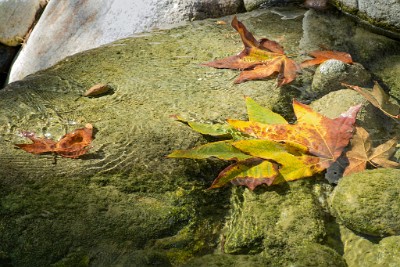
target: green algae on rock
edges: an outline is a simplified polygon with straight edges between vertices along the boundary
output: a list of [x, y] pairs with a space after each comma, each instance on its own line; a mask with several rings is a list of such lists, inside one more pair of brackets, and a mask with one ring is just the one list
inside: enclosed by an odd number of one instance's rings
[[343, 177], [333, 192], [331, 199], [331, 203], [332, 209], [338, 220], [351, 229], [357, 232], [374, 236], [400, 235], [400, 169], [376, 169], [374, 170], [368, 170]]
[[265, 191], [253, 192], [239, 188], [234, 188], [232, 198], [232, 211], [224, 230], [225, 239], [224, 248], [225, 253], [239, 254], [250, 253], [262, 253], [268, 256], [281, 257], [285, 252], [285, 248], [301, 244], [305, 242], [318, 242], [322, 240], [324, 233], [323, 212], [316, 199], [313, 195], [310, 187], [313, 182], [306, 180], [299, 180], [286, 185], [272, 187]]
[[348, 266], [361, 266], [366, 267], [385, 266], [395, 267], [399, 265], [400, 259], [400, 254], [398, 253], [400, 250], [400, 236], [392, 236], [381, 239], [376, 238], [374, 239], [356, 234], [352, 231], [344, 226], [340, 227], [341, 238], [344, 245], [344, 252], [343, 256]]

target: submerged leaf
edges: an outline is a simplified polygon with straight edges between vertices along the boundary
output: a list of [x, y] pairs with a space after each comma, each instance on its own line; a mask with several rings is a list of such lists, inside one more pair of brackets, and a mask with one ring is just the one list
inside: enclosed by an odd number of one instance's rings
[[318, 65], [330, 59], [336, 59], [348, 64], [352, 64], [353, 63], [351, 55], [345, 52], [334, 51], [330, 51], [326, 50], [328, 51], [313, 51], [308, 54], [313, 57], [315, 57], [312, 59], [303, 61], [300, 65], [302, 69], [303, 68], [309, 67], [314, 65]]
[[196, 147], [192, 149], [186, 150], [176, 150], [167, 156], [170, 158], [186, 158], [199, 159], [203, 159], [211, 157], [215, 157], [224, 160], [244, 160], [252, 157], [245, 154], [233, 146], [231, 141], [221, 141], [217, 142], [210, 143]]
[[229, 166], [222, 171], [214, 181], [209, 189], [221, 187], [230, 182], [236, 185], [244, 185], [253, 191], [256, 186], [263, 184], [271, 185], [276, 177], [278, 176], [278, 166], [271, 162], [256, 158], [248, 158], [250, 159], [243, 160]]
[[395, 151], [397, 143], [397, 139], [391, 139], [375, 148], [372, 148], [371, 140], [370, 140], [368, 132], [364, 128], [360, 127], [356, 127], [356, 132], [351, 141], [351, 149], [346, 154], [347, 159], [348, 157], [349, 164], [346, 168], [343, 175], [345, 176], [354, 173], [362, 171], [366, 169], [367, 163], [369, 163], [374, 166], [379, 166], [389, 168], [396, 168], [400, 166], [400, 164], [389, 159], [392, 157]]
[[265, 38], [257, 40], [235, 16], [232, 21], [231, 25], [239, 33], [245, 47], [243, 51], [237, 55], [232, 56], [203, 64], [203, 65], [218, 68], [238, 69], [243, 70], [235, 81], [235, 83], [239, 83], [250, 80], [263, 79], [268, 77], [278, 72], [278, 86], [290, 83], [296, 78], [297, 73], [300, 69], [297, 63], [285, 55], [283, 47], [276, 42]]
[[236, 130], [229, 125], [227, 124], [219, 124], [201, 123], [193, 121], [189, 121], [185, 119], [178, 115], [174, 115], [170, 117], [172, 117], [176, 120], [183, 123], [188, 125], [189, 126], [194, 130], [202, 134], [207, 135], [218, 137], [231, 137], [232, 132]]
[[63, 157], [72, 158], [76, 158], [86, 153], [90, 148], [89, 146], [92, 140], [93, 126], [90, 124], [86, 124], [84, 128], [76, 129], [75, 131], [65, 134], [57, 143], [53, 140], [45, 138], [37, 138], [34, 133], [28, 132], [22, 132], [23, 136], [28, 138], [34, 143], [30, 144], [14, 144], [18, 147], [28, 152], [33, 154], [54, 153]]
[[374, 106], [381, 110], [384, 114], [392, 118], [396, 119], [400, 119], [400, 106], [395, 104], [391, 103], [389, 99], [390, 99], [389, 95], [381, 88], [377, 82], [375, 82], [374, 86], [371, 91], [365, 88], [363, 88], [356, 86], [345, 84], [343, 83], [341, 84], [356, 91], [362, 95], [365, 98]]

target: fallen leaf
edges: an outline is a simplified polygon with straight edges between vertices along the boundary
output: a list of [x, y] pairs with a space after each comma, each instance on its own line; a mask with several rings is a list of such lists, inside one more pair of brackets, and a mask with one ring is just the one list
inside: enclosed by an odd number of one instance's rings
[[245, 154], [241, 151], [233, 146], [231, 141], [217, 141], [219, 142], [214, 142], [199, 146], [192, 149], [184, 150], [176, 150], [167, 156], [170, 158], [184, 158], [203, 159], [207, 158], [214, 157], [225, 160], [237, 160], [235, 161], [245, 160], [251, 158], [251, 156]]
[[328, 118], [314, 111], [308, 106], [294, 100], [293, 105], [294, 110], [297, 120], [297, 124], [277, 124], [273, 125], [250, 121], [228, 120], [230, 125], [240, 131], [259, 139], [266, 139], [307, 147], [309, 153], [326, 160], [327, 167], [340, 156], [343, 150], [348, 144], [353, 134], [353, 127], [356, 117], [361, 105], [354, 106], [337, 118], [333, 119]]
[[269, 140], [252, 139], [254, 140], [242, 140], [233, 143], [233, 146], [245, 153], [251, 156], [267, 160], [271, 160], [279, 164], [279, 173], [282, 177], [284, 181], [290, 181], [311, 176], [322, 171], [326, 168], [326, 164], [318, 157], [301, 153], [295, 155], [289, 152], [294, 152], [294, 148], [287, 144], [282, 144]]
[[351, 141], [351, 149], [346, 153], [349, 163], [344, 172], [343, 176], [362, 171], [366, 169], [368, 163], [375, 167], [379, 166], [389, 168], [396, 168], [400, 166], [400, 164], [396, 162], [390, 160], [390, 159], [396, 151], [397, 141], [396, 139], [391, 139], [375, 148], [372, 148], [371, 140], [370, 140], [368, 132], [364, 128], [360, 127], [356, 127], [356, 132], [353, 137]]
[[221, 187], [225, 185], [229, 182], [236, 185], [243, 185], [247, 186], [250, 190], [254, 190], [258, 185], [264, 184], [271, 185], [276, 177], [278, 176], [278, 165], [268, 161], [253, 157], [233, 164], [224, 169], [213, 182], [210, 189], [217, 188]]
[[[246, 97], [246, 104], [249, 121], [227, 120], [231, 128], [241, 134], [231, 135], [229, 140], [214, 142], [187, 150], [176, 150], [167, 157], [202, 159], [213, 157], [234, 162], [224, 169], [213, 182], [210, 188], [222, 187], [229, 182], [236, 185], [244, 185], [252, 190], [257, 186], [263, 184], [271, 185], [299, 179], [311, 176], [328, 168], [340, 155], [352, 136], [356, 115], [361, 105], [352, 107], [338, 118], [334, 119], [329, 119], [314, 111], [309, 107], [296, 101], [292, 103], [299, 121], [295, 124], [290, 124], [280, 115], [260, 106], [252, 98]], [[195, 130], [202, 132], [204, 127], [191, 127]]]
[[243, 51], [237, 55], [232, 56], [225, 58], [202, 64], [203, 65], [218, 68], [225, 68], [242, 70], [239, 76], [234, 82], [239, 83], [250, 80], [263, 79], [268, 77], [278, 72], [278, 86], [290, 83], [296, 78], [297, 72], [301, 69], [296, 62], [285, 55], [283, 48], [281, 45], [274, 41], [264, 38], [257, 40], [235, 16], [231, 23], [232, 27], [239, 33], [245, 47]]
[[53, 140], [45, 138], [37, 138], [34, 133], [25, 131], [21, 133], [25, 137], [29, 138], [34, 143], [30, 144], [14, 144], [18, 147], [30, 153], [35, 154], [54, 153], [63, 157], [72, 158], [76, 158], [86, 153], [90, 148], [89, 146], [92, 140], [93, 126], [90, 124], [86, 124], [84, 128], [76, 129], [76, 130], [65, 135], [57, 142]]
[[381, 88], [377, 82], [375, 82], [374, 86], [372, 89], [372, 91], [365, 88], [357, 87], [359, 86], [350, 85], [343, 83], [341, 84], [356, 91], [362, 95], [365, 98], [374, 106], [381, 110], [384, 114], [392, 118], [396, 119], [400, 119], [400, 106], [392, 103], [389, 99], [390, 99], [390, 96]]
[[352, 64], [353, 63], [351, 55], [345, 52], [334, 51], [330, 51], [329, 50], [325, 51], [313, 51], [308, 54], [313, 57], [315, 57], [312, 59], [303, 61], [300, 65], [301, 68], [304, 68], [309, 67], [314, 65], [318, 65], [330, 59], [336, 59], [348, 64]]

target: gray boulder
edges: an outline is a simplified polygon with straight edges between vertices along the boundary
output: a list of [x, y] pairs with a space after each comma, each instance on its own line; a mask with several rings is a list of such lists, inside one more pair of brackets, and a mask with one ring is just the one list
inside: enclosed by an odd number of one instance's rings
[[[143, 0], [127, 1], [123, 0], [103, 1], [92, 0], [86, 1], [79, 0], [69, 1], [53, 0], [49, 3], [39, 21], [30, 35], [26, 44], [18, 56], [9, 74], [9, 82], [19, 80], [32, 73], [49, 67], [67, 56], [130, 36], [136, 33], [145, 32], [155, 27], [162, 27], [179, 22], [221, 16], [236, 13], [242, 10], [241, 0], [212, 1], [208, 0], [197, 1], [193, 0], [188, 1], [180, 0], [171, 1], [167, 0], [159, 1], [151, 1]], [[5, 27], [11, 27], [5, 22]]]
[[399, 1], [395, 0], [332, 0], [331, 2], [341, 10], [347, 13], [355, 16], [359, 18], [363, 21], [370, 24], [381, 28], [385, 30], [390, 34], [391, 33], [395, 36], [400, 37], [400, 20], [399, 16], [400, 10], [400, 5]]
[[0, 0], [0, 43], [9, 46], [16, 46], [21, 44], [36, 20], [38, 15], [46, 4], [48, 2], [45, 0], [17, 1], [9, 0]]
[[368, 70], [370, 65], [381, 59], [393, 55], [398, 55], [400, 49], [397, 41], [387, 37], [372, 32], [359, 26], [350, 18], [333, 12], [323, 13], [312, 10], [308, 10], [305, 14], [303, 20], [303, 36], [299, 44], [301, 49], [305, 51], [321, 50], [321, 46], [329, 50], [336, 50], [350, 53], [354, 61], [360, 63]]
[[332, 209], [336, 215], [338, 220], [351, 229], [359, 233], [377, 236], [400, 235], [400, 200], [398, 192], [400, 192], [400, 169], [377, 169], [375, 170], [368, 170], [343, 177], [339, 182], [332, 195], [331, 201]]

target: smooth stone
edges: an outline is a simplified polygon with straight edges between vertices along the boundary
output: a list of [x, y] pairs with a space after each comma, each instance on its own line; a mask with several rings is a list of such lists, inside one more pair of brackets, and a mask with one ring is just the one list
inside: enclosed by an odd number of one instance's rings
[[0, 0], [0, 42], [8, 46], [15, 46], [19, 45], [23, 42], [25, 37], [36, 19], [37, 13], [39, 11], [46, 5], [47, 1], [45, 0], [13, 1], [15, 0]]
[[316, 97], [320, 97], [330, 92], [338, 90], [344, 87], [341, 83], [347, 83], [345, 84], [355, 85], [363, 87], [372, 87], [373, 84], [371, 79], [371, 75], [361, 64], [357, 63], [351, 64], [347, 64], [341, 61], [332, 59], [333, 60], [328, 60], [319, 65], [316, 70], [313, 79], [310, 94]]
[[183, 21], [221, 16], [236, 13], [243, 10], [241, 1], [236, 0], [211, 1], [207, 0], [197, 1], [193, 0], [187, 1], [151, 0], [142, 0], [128, 1], [122, 0], [104, 1], [90, 0], [85, 1], [77, 0], [70, 1], [56, 0], [51, 0], [31, 34], [26, 44], [20, 52], [11, 69], [8, 81], [11, 82], [19, 80], [32, 73], [49, 67], [66, 57], [75, 53], [97, 47], [119, 39], [131, 36], [136, 33], [146, 32], [155, 27], [163, 27]]
[[343, 177], [339, 182], [337, 187], [335, 188], [331, 197], [331, 203], [332, 209], [338, 220], [350, 229], [360, 233], [375, 236], [400, 235], [400, 179], [400, 169], [376, 169], [374, 170], [368, 170]]
[[323, 15], [319, 12], [315, 10], [309, 10], [304, 14], [303, 23], [303, 36], [299, 43], [300, 48], [306, 52], [316, 50], [321, 50], [321, 45], [328, 50], [335, 50], [350, 53], [354, 62], [360, 63], [367, 69], [378, 60], [383, 57], [400, 54], [400, 47], [397, 41], [387, 37], [372, 32], [357, 25], [355, 21], [348, 17], [336, 12], [324, 12]]

